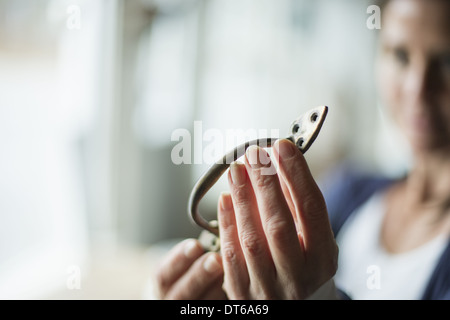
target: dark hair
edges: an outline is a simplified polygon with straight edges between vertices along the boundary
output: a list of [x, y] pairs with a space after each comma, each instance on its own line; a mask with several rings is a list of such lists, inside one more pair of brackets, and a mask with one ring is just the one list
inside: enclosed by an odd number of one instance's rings
[[380, 8], [384, 8], [390, 0], [377, 0], [377, 4]]
[[376, 3], [376, 5], [380, 8], [381, 12], [382, 17], [383, 15], [383, 9], [385, 9], [387, 5], [390, 1], [393, 1], [391, 0], [377, 0]]

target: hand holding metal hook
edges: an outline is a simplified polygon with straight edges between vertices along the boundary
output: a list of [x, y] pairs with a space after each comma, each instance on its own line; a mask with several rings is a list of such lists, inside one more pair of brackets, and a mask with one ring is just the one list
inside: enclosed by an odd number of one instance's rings
[[[244, 155], [248, 147], [255, 145], [262, 147], [271, 147], [279, 138], [263, 138], [247, 142], [237, 147], [225, 155], [217, 162], [198, 180], [193, 189], [190, 196], [188, 206], [188, 213], [190, 217], [194, 222], [205, 230], [200, 236], [199, 240], [205, 249], [209, 251], [218, 251], [220, 247], [219, 236], [219, 232], [216, 220], [208, 222], [200, 215], [198, 209], [199, 203], [204, 196], [219, 179], [228, 168], [232, 162]], [[320, 132], [328, 111], [328, 106], [320, 106], [309, 111], [294, 121], [291, 125], [287, 139], [291, 140], [304, 154], [310, 147]]]

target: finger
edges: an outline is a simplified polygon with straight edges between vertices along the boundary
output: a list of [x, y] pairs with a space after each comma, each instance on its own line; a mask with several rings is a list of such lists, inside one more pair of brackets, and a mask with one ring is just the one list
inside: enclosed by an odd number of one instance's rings
[[205, 254], [195, 261], [185, 274], [178, 279], [168, 291], [166, 295], [166, 299], [175, 300], [199, 299], [204, 296], [213, 288], [218, 286], [222, 281], [223, 272], [222, 261], [220, 255], [211, 251], [210, 253]]
[[264, 229], [277, 271], [281, 274], [297, 274], [302, 260], [302, 253], [298, 239], [294, 221], [282, 190], [278, 176], [273, 174], [265, 174], [265, 169], [271, 165], [270, 158], [265, 150], [255, 146], [248, 149], [245, 157], [247, 170], [253, 187], [262, 223]]
[[296, 213], [301, 224], [301, 229], [303, 233], [304, 244], [307, 249], [319, 248], [325, 244], [328, 245], [333, 236], [328, 217], [326, 205], [322, 194], [310, 172], [309, 168], [301, 152], [293, 143], [288, 140], [278, 140], [274, 146], [274, 152], [278, 155], [280, 172], [290, 192], [295, 208]]
[[290, 211], [295, 223], [296, 223], [296, 227], [299, 224], [297, 215], [296, 214], [295, 207], [288, 187], [282, 176], [280, 174], [279, 179], [282, 191], [284, 195], [286, 201], [289, 207]]
[[298, 215], [297, 216], [295, 206], [294, 204], [288, 187], [282, 175], [279, 175], [280, 184], [287, 203], [290, 209], [291, 214], [294, 220], [298, 239], [299, 242], [303, 252], [304, 252], [303, 233], [301, 226]]
[[246, 264], [245, 258], [240, 245], [235, 215], [231, 195], [223, 193], [219, 198], [218, 215], [221, 251], [225, 276], [224, 277], [224, 287], [230, 298], [246, 298], [250, 283], [248, 271]]
[[231, 168], [229, 176], [229, 182], [232, 194], [240, 244], [244, 254], [249, 272], [249, 275], [253, 290], [266, 292], [273, 284], [276, 273], [272, 257], [263, 228], [256, 198], [249, 178], [245, 166], [241, 163], [235, 163]]
[[204, 252], [199, 242], [194, 239], [187, 239], [178, 244], [173, 248], [162, 262], [159, 268], [159, 270], [156, 276], [157, 288], [160, 298], [164, 298], [167, 292], [170, 288], [190, 267]]

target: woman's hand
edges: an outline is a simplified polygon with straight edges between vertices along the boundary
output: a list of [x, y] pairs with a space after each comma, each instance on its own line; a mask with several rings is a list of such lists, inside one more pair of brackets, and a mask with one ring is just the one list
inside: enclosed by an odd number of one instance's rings
[[222, 261], [220, 255], [216, 253], [205, 253], [199, 242], [193, 239], [188, 239], [175, 246], [164, 259], [159, 268], [156, 278], [157, 294], [160, 299], [175, 299], [180, 300], [191, 299], [195, 300], [206, 299], [224, 299], [226, 296], [222, 288], [223, 280], [223, 272]]
[[276, 143], [274, 147], [275, 156], [279, 159], [279, 175], [266, 175], [271, 162], [263, 161], [264, 165], [258, 160], [258, 154], [268, 160], [268, 155], [263, 149], [250, 148], [246, 154], [245, 165], [236, 163], [232, 164], [229, 176], [231, 194], [221, 194], [218, 210], [222, 257], [216, 253], [205, 253], [198, 241], [191, 239], [184, 241], [171, 250], [160, 267], [157, 276], [157, 288], [160, 299], [223, 299], [228, 297], [234, 299], [302, 299], [308, 297], [333, 276], [336, 270], [338, 250], [329, 223], [326, 207], [321, 193], [311, 175], [301, 152], [288, 139]]
[[330, 225], [324, 199], [311, 174], [304, 158], [299, 149], [288, 140], [281, 140], [274, 145], [274, 155], [278, 158], [279, 174], [266, 175], [270, 163], [266, 150], [253, 146], [246, 151], [245, 164], [232, 163], [228, 177], [232, 194], [222, 194], [219, 203], [219, 222], [222, 260], [225, 274], [224, 281], [224, 289], [230, 299], [305, 299], [334, 276], [337, 268], [338, 249]]

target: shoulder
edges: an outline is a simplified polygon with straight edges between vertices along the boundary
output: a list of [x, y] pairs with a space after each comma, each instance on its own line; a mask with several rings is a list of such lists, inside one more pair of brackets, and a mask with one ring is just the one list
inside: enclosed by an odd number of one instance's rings
[[336, 235], [342, 226], [353, 211], [366, 202], [374, 193], [387, 187], [393, 183], [396, 179], [385, 177], [379, 174], [364, 171], [351, 164], [346, 163], [332, 170], [332, 173], [319, 183], [325, 199], [330, 217], [330, 222]]

